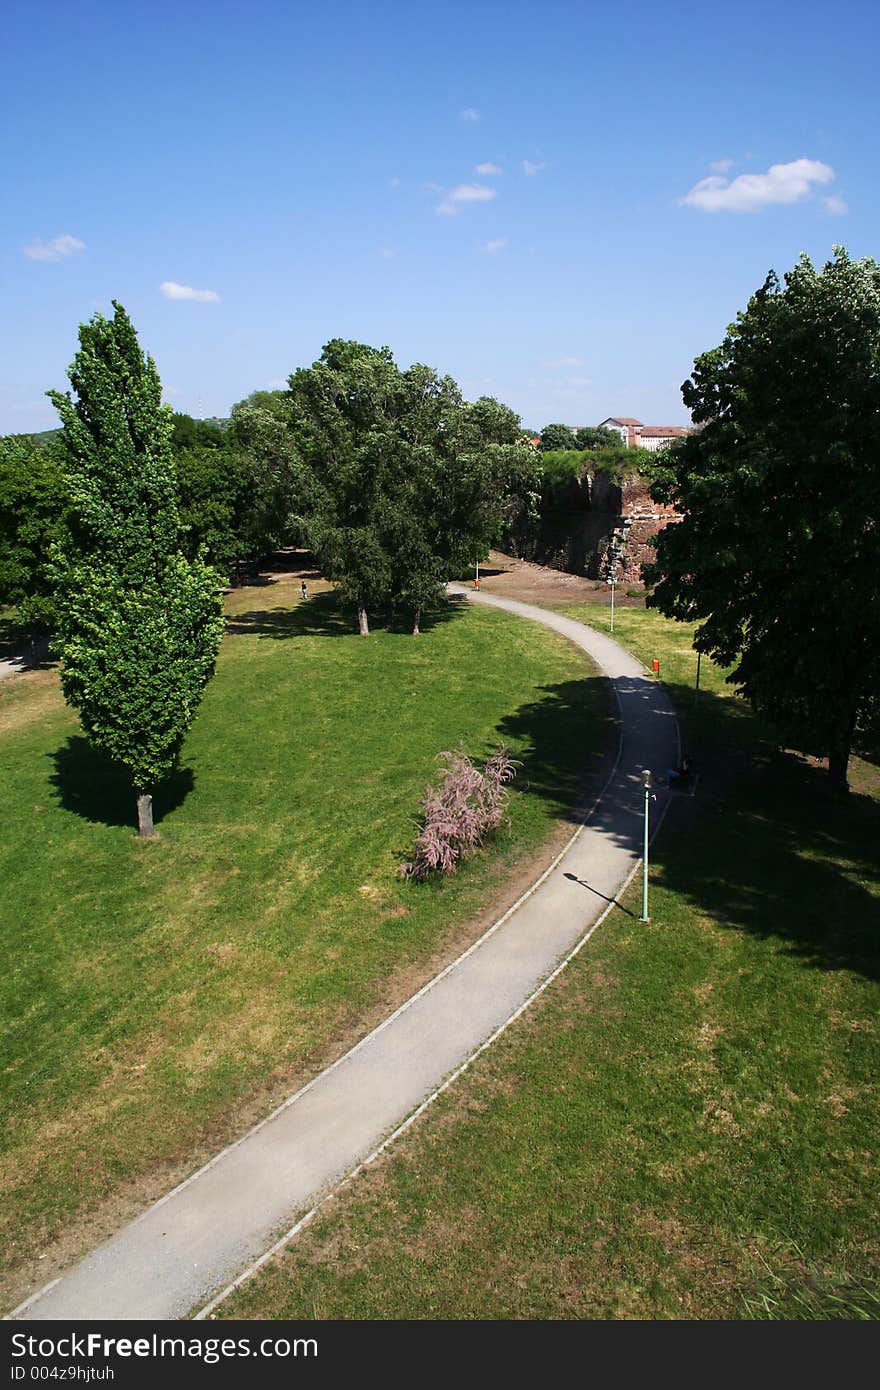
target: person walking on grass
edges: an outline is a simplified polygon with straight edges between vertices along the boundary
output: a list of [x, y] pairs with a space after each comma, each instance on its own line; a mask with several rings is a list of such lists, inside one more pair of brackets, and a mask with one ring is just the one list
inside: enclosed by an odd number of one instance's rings
[[301, 582], [301, 600], [307, 600], [308, 596], [306, 581], [303, 579]]

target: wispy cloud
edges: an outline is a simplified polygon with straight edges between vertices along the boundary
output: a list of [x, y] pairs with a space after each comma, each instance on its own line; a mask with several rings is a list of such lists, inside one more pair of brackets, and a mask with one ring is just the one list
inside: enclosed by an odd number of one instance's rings
[[533, 177], [545, 169], [546, 165], [544, 162], [534, 162], [524, 158], [521, 165], [523, 173], [528, 176]]
[[494, 163], [490, 162], [485, 162], [475, 166], [474, 173], [478, 175], [489, 176], [500, 175], [503, 171], [501, 167]]
[[388, 180], [388, 188], [394, 189], [400, 186], [401, 182], [400, 177], [394, 176]]
[[848, 205], [843, 197], [837, 194], [833, 194], [822, 199], [823, 204], [827, 212], [831, 215], [841, 215], [846, 214], [849, 210]]
[[508, 244], [508, 240], [505, 236], [500, 238], [492, 239], [486, 242], [484, 250], [490, 254], [496, 254], [505, 248]]
[[37, 241], [23, 248], [24, 255], [31, 260], [40, 261], [57, 262], [65, 259], [74, 253], [85, 249], [85, 243], [80, 239], [70, 235], [62, 235], [48, 242]]
[[724, 174], [734, 165], [735, 161], [729, 158], [726, 158], [710, 162], [708, 166], [713, 173], [720, 174]]
[[380, 253], [383, 258], [388, 260], [396, 258], [399, 253], [399, 249], [396, 247], [382, 247]]
[[448, 191], [436, 209], [439, 214], [449, 216], [457, 215], [462, 205], [473, 203], [480, 203], [489, 201], [497, 197], [497, 190], [484, 185], [473, 184], [461, 184]]
[[461, 110], [459, 114], [461, 120], [471, 123], [475, 123], [479, 121], [481, 117], [480, 113], [475, 107], [468, 107]]
[[171, 281], [164, 281], [160, 287], [161, 293], [167, 298], [173, 300], [183, 300], [203, 302], [219, 302], [220, 296], [216, 291], [207, 289], [197, 289]]
[[741, 175], [731, 181], [721, 175], [712, 175], [700, 181], [683, 197], [678, 200], [679, 204], [694, 207], [707, 212], [753, 213], [773, 205], [785, 205], [803, 201], [813, 193], [816, 185], [824, 185], [832, 181], [835, 175], [832, 167], [819, 161], [804, 158], [787, 163], [772, 165], [766, 173]]

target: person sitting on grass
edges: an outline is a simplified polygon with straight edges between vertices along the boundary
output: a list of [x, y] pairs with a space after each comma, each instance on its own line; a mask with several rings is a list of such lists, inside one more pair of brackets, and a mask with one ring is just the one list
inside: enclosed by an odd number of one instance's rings
[[690, 760], [687, 756], [683, 756], [680, 764], [676, 767], [667, 769], [667, 783], [668, 787], [672, 788], [681, 784], [688, 780], [690, 773]]

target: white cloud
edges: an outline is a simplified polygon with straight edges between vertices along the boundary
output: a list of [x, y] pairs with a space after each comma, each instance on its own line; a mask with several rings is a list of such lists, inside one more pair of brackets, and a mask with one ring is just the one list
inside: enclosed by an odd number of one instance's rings
[[485, 245], [485, 251], [490, 254], [496, 254], [505, 248], [508, 243], [508, 239], [504, 237], [489, 240]]
[[160, 289], [162, 294], [167, 298], [173, 300], [185, 300], [203, 302], [219, 302], [220, 296], [215, 290], [200, 290], [171, 281], [161, 283]]
[[400, 186], [401, 182], [400, 178], [394, 175], [388, 182], [388, 188], [394, 189]]
[[814, 185], [823, 185], [833, 181], [835, 174], [830, 166], [819, 161], [804, 158], [787, 163], [772, 165], [765, 174], [743, 174], [731, 181], [719, 175], [712, 175], [700, 181], [683, 197], [678, 200], [679, 204], [695, 207], [707, 212], [728, 211], [738, 213], [757, 212], [771, 205], [790, 204], [802, 201], [814, 192]]
[[476, 165], [473, 172], [478, 175], [487, 176], [499, 175], [503, 172], [501, 167], [491, 162], [486, 162]]
[[381, 250], [381, 256], [384, 258], [389, 260], [397, 257], [399, 253], [398, 247], [383, 247]]
[[846, 214], [849, 210], [848, 205], [843, 197], [837, 194], [834, 194], [822, 199], [823, 204], [827, 212], [831, 215], [841, 215]]
[[534, 162], [524, 159], [521, 166], [524, 174], [531, 177], [536, 175], [543, 170], [547, 165], [543, 162]]
[[474, 123], [480, 121], [480, 113], [476, 108], [468, 107], [460, 111], [460, 119], [467, 122]]
[[480, 184], [461, 184], [446, 193], [441, 203], [437, 206], [436, 211], [442, 215], [453, 216], [459, 212], [461, 205], [469, 203], [486, 202], [494, 199], [497, 195], [497, 190]]
[[713, 173], [724, 174], [734, 165], [735, 160], [727, 158], [710, 162], [708, 167]]
[[85, 242], [71, 235], [63, 235], [45, 243], [39, 240], [23, 248], [25, 257], [33, 260], [55, 262], [65, 259], [75, 252], [85, 249]]

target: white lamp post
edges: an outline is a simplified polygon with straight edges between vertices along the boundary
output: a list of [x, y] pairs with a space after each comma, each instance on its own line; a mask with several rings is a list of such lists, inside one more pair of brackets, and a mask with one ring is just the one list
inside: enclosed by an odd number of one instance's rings
[[649, 815], [652, 781], [652, 775], [650, 769], [645, 769], [643, 773], [644, 795], [644, 834], [643, 857], [643, 891], [642, 914], [638, 921], [644, 923], [649, 922], [648, 905], [649, 848]]

